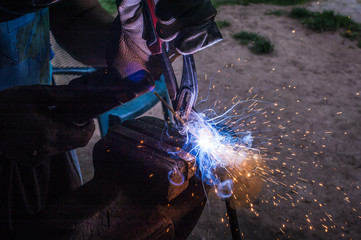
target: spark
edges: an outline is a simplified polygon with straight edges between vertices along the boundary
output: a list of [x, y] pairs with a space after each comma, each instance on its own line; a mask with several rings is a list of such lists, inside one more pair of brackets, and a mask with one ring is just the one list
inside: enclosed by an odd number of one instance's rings
[[[302, 231], [319, 231], [341, 235], [343, 226], [348, 229], [345, 223], [341, 223], [332, 206], [318, 191], [324, 192], [332, 186], [336, 198], [343, 203], [343, 208], [352, 211], [356, 218], [361, 219], [360, 210], [361, 202], [352, 198], [351, 194], [343, 194], [350, 187], [345, 184], [330, 185], [327, 179], [322, 179], [322, 173], [318, 175], [324, 166], [322, 160], [328, 154], [326, 150], [333, 148], [328, 139], [337, 134], [351, 136], [351, 131], [333, 131], [329, 129], [315, 130], [309, 126], [306, 128], [296, 127], [298, 118], [306, 113], [317, 111], [316, 107], [307, 104], [303, 98], [293, 96], [288, 103], [281, 99], [273, 99], [275, 103], [268, 103], [267, 108], [262, 107], [263, 96], [257, 96], [258, 88], [251, 87], [247, 92], [248, 98], [243, 98], [241, 93], [234, 97], [230, 96], [229, 105], [224, 106], [218, 94], [213, 104], [214, 109], [209, 109], [198, 113], [192, 112], [190, 117], [181, 130], [188, 139], [183, 149], [196, 156], [196, 164], [193, 168], [205, 183], [214, 186], [213, 192], [222, 198], [230, 198], [233, 203], [233, 207], [246, 207], [249, 212], [262, 219], [262, 215], [278, 214], [288, 207], [295, 211], [304, 213], [302, 221], [285, 219], [280, 213], [282, 220], [275, 224], [275, 231], [279, 228], [287, 234], [293, 229], [289, 226], [295, 225], [295, 229]], [[287, 91], [295, 91], [294, 83], [290, 82], [269, 90], [276, 96]], [[217, 72], [228, 77], [227, 69], [231, 70], [229, 65]], [[245, 66], [247, 61], [238, 57], [238, 65]], [[332, 111], [331, 115], [343, 116], [346, 112]], [[331, 172], [336, 172], [339, 168], [333, 167], [329, 169], [325, 163], [325, 168]], [[216, 115], [216, 108], [227, 112], [220, 115]], [[320, 100], [324, 103], [331, 100], [320, 95]], [[305, 158], [304, 152], [312, 153], [311, 159]], [[209, 87], [214, 94], [216, 84], [212, 83]], [[360, 187], [354, 182], [352, 187], [359, 191]], [[353, 97], [361, 95], [357, 92], [352, 92]], [[293, 104], [298, 107], [291, 108], [286, 104]], [[226, 223], [228, 218], [223, 218]]]
[[[230, 127], [234, 125], [238, 127], [241, 121], [251, 117], [255, 114], [259, 113], [259, 111], [252, 110], [259, 102], [252, 100], [246, 101], [238, 101], [231, 107], [221, 115], [217, 115], [214, 110], [208, 109], [200, 113], [192, 111], [184, 125], [180, 128], [180, 133], [188, 137], [184, 148], [196, 157], [196, 163], [197, 175], [201, 178], [204, 183], [215, 187], [215, 193], [222, 198], [228, 198], [232, 197], [239, 205], [241, 201], [251, 202], [245, 199], [245, 195], [253, 196], [253, 194], [245, 194], [246, 189], [243, 185], [245, 184], [245, 179], [251, 186], [253, 179], [261, 180], [255, 177], [257, 171], [262, 171], [265, 167], [261, 166], [262, 160], [261, 154], [259, 149], [252, 147], [253, 137], [251, 131], [238, 131], [237, 133]], [[239, 115], [235, 114], [235, 107], [242, 103], [250, 103]], [[259, 186], [254, 189], [260, 189]]]

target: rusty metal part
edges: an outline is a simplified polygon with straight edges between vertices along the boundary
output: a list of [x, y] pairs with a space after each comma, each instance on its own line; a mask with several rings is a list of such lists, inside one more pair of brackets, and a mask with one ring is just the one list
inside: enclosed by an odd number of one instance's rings
[[173, 115], [177, 120], [181, 122], [182, 125], [185, 125], [185, 123], [182, 118], [178, 115], [178, 113], [174, 111], [172, 107], [155, 91], [153, 91], [154, 93], [161, 102], [162, 102], [163, 106], [165, 106]]
[[[125, 122], [123, 126], [117, 126], [111, 129], [108, 135], [100, 140], [94, 148], [94, 159], [95, 175], [93, 179], [75, 191], [49, 206], [36, 218], [23, 223], [24, 229], [19, 232], [35, 239], [52, 239], [56, 240], [75, 239], [99, 240], [104, 239], [185, 239], [191, 231], [196, 223], [205, 204], [205, 196], [203, 184], [194, 177], [194, 157], [186, 152], [182, 151], [169, 155], [169, 150], [176, 150], [183, 145], [184, 139], [171, 125], [167, 126], [163, 120], [149, 117], [145, 117]], [[168, 178], [169, 171], [177, 172], [178, 174], [170, 175], [170, 179], [175, 182], [179, 182], [180, 172], [184, 178], [184, 183], [177, 185], [170, 184]]]
[[[98, 150], [100, 145], [104, 146], [103, 150], [114, 162], [94, 161], [95, 168], [100, 170], [95, 172], [95, 176], [100, 177], [107, 177], [116, 165], [119, 165], [118, 175], [117, 180], [124, 183], [128, 189], [129, 183], [129, 177], [133, 178], [132, 183], [144, 186], [152, 189], [152, 200], [148, 195], [144, 196], [142, 191], [130, 192], [139, 195], [138, 198], [147, 199], [147, 201], [169, 201], [173, 199], [188, 186], [188, 181], [194, 174], [195, 157], [188, 153], [185, 153], [181, 148], [184, 142], [183, 138], [175, 131], [166, 126], [164, 121], [149, 117], [145, 117], [138, 120], [134, 120], [126, 122], [122, 125], [116, 126], [110, 130], [106, 138], [102, 139], [101, 144], [98, 144]], [[127, 161], [119, 161], [119, 154], [127, 155]], [[132, 176], [128, 176], [130, 171]], [[177, 183], [175, 185], [169, 182]], [[95, 150], [94, 154], [98, 154]], [[181, 183], [184, 178], [183, 185]], [[171, 136], [166, 136], [171, 133]]]

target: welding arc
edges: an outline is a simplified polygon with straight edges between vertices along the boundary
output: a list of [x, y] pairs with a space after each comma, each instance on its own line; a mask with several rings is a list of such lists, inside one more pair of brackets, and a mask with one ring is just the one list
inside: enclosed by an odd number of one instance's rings
[[178, 120], [183, 124], [181, 125], [185, 125], [185, 123], [183, 119], [179, 116], [167, 102], [155, 91], [153, 91], [154, 93], [159, 99], [171, 112], [175, 117]]

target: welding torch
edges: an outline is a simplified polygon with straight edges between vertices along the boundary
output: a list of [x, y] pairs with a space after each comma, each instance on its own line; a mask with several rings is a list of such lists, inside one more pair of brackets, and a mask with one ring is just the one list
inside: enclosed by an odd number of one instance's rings
[[183, 56], [183, 70], [181, 84], [179, 87], [178, 85], [174, 71], [168, 53], [169, 44], [163, 41], [157, 36], [156, 29], [157, 18], [155, 15], [155, 5], [153, 0], [143, 0], [143, 11], [145, 22], [145, 27], [148, 33], [147, 40], [147, 44], [149, 49], [153, 55], [160, 55], [162, 71], [167, 88], [171, 104], [167, 103], [155, 90], [154, 93], [172, 113], [177, 124], [184, 125], [190, 113], [194, 108], [198, 93], [198, 87], [196, 70], [193, 55], [191, 54]]
[[[155, 15], [155, 5], [153, 0], [143, 0], [143, 13], [146, 19], [145, 23], [149, 33], [147, 44], [153, 54], [160, 54], [162, 69], [171, 102], [171, 107], [157, 92], [153, 92], [171, 112], [174, 116], [176, 123], [182, 127], [185, 125], [191, 111], [195, 111], [194, 108], [198, 94], [198, 84], [195, 63], [193, 55], [183, 55], [183, 69], [181, 83], [179, 88], [172, 65], [167, 52], [167, 43], [161, 42], [155, 31], [157, 19]], [[237, 211], [230, 206], [230, 198], [226, 198], [225, 201], [233, 240], [241, 239], [238, 222]]]

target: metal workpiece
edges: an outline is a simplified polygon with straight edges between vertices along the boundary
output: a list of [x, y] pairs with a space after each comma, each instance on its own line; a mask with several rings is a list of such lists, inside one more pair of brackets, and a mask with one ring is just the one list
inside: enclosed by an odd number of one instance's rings
[[[123, 125], [119, 125], [111, 128], [107, 136], [98, 142], [94, 150], [94, 156], [95, 176], [101, 178], [108, 178], [109, 173], [117, 169], [114, 173], [115, 177], [110, 174], [113, 180], [123, 184], [125, 188], [129, 189], [129, 193], [133, 195], [138, 199], [142, 199], [147, 202], [170, 201], [179, 195], [182, 191], [188, 187], [188, 180], [194, 175], [194, 171], [189, 171], [195, 165], [195, 157], [189, 153], [185, 153], [181, 148], [184, 143], [184, 138], [173, 129], [171, 125], [167, 126], [163, 120], [150, 117], [144, 117], [137, 120], [126, 121]], [[100, 161], [96, 161], [97, 156], [104, 154], [108, 162]], [[142, 191], [133, 191], [131, 185], [137, 185], [137, 189], [145, 187]], [[126, 156], [119, 161], [119, 156]], [[132, 179], [131, 183], [129, 180], [130, 176]], [[152, 189], [149, 193], [149, 189]]]
[[89, 240], [136, 239], [185, 239], [192, 230], [198, 220], [206, 201], [203, 183], [194, 176], [194, 156], [180, 149], [185, 140], [172, 125], [167, 125], [165, 121], [150, 117], [142, 117], [111, 128], [106, 136], [96, 143], [93, 153], [95, 174], [92, 180], [58, 201], [49, 206], [34, 219], [24, 224], [24, 232], [34, 239], [74, 240], [85, 239]]

